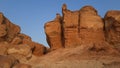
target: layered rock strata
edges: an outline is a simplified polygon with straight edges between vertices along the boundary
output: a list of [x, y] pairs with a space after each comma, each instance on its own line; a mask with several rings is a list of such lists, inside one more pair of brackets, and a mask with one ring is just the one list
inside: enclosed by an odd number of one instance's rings
[[[56, 18], [52, 21], [46, 23], [45, 26], [45, 31], [47, 38], [48, 43], [50, 46], [51, 50], [52, 50], [60, 48], [74, 47], [83, 45], [87, 45], [89, 44], [98, 48], [99, 49], [104, 48], [101, 46], [109, 46], [114, 49], [115, 48], [110, 46], [114, 45], [110, 43], [116, 43], [116, 44], [120, 42], [119, 39], [119, 11], [111, 11], [107, 12], [107, 13], [104, 19], [99, 16], [96, 9], [91, 6], [85, 6], [80, 9], [81, 10], [72, 11], [68, 9], [66, 4], [63, 4], [62, 9], [62, 18], [60, 15], [56, 15]], [[106, 22], [111, 22], [117, 23], [115, 24], [111, 24], [107, 26]], [[112, 17], [113, 19], [110, 18], [110, 21], [109, 20], [109, 16]], [[117, 29], [111, 28], [111, 27], [111, 26], [116, 28]], [[115, 34], [114, 37], [113, 36], [114, 33]], [[112, 33], [109, 32], [113, 31], [112, 32]], [[116, 34], [117, 36], [115, 36]], [[115, 39], [112, 39], [113, 38]], [[106, 41], [107, 40], [109, 41]], [[115, 41], [112, 41], [113, 40]]]

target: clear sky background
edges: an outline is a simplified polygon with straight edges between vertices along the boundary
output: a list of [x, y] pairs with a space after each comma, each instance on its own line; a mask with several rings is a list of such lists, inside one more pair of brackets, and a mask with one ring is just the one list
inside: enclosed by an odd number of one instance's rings
[[28, 35], [32, 38], [32, 40], [40, 43], [46, 45], [44, 46], [48, 46], [48, 44], [47, 44], [45, 35], [44, 30], [44, 25], [45, 23], [54, 19], [56, 15], [56, 13], [60, 13], [61, 15], [61, 7], [63, 3], [66, 3], [68, 7], [68, 9], [73, 10], [78, 10], [82, 7], [86, 5], [90, 5], [97, 9], [100, 16], [103, 17], [104, 17], [105, 13], [109, 10], [120, 10], [120, 0], [0, 0], [0, 12], [4, 13], [4, 14], [9, 20], [15, 24], [19, 25], [21, 28], [21, 32]]

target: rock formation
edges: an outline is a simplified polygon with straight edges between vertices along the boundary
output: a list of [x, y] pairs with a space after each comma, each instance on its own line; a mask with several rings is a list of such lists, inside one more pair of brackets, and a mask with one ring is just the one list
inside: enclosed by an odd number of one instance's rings
[[45, 24], [45, 30], [47, 38], [47, 41], [50, 46], [51, 50], [58, 49], [58, 48], [62, 48], [63, 46], [62, 32], [62, 27], [61, 29], [62, 25], [61, 27], [61, 21], [62, 17], [58, 14], [56, 14], [56, 18], [52, 21], [49, 22]]
[[[111, 35], [110, 31], [112, 31], [114, 30], [112, 33], [119, 35], [119, 24], [114, 24], [116, 25], [109, 24], [111, 25], [106, 27], [106, 22], [110, 22], [107, 19], [112, 16], [114, 17], [112, 18], [117, 18], [116, 23], [120, 22], [119, 21], [119, 11], [116, 12], [118, 13], [113, 13], [113, 10], [112, 12], [108, 12], [105, 17], [105, 20], [104, 20], [99, 16], [96, 9], [91, 6], [85, 6], [80, 9], [81, 10], [72, 11], [68, 9], [67, 10], [67, 5], [65, 4], [63, 4], [62, 8], [62, 12], [63, 16], [62, 14], [63, 17], [60, 16], [60, 15], [55, 18], [56, 19], [45, 24], [45, 30], [47, 38], [48, 44], [49, 44], [51, 48], [50, 47], [51, 51], [53, 49], [57, 49], [63, 47], [67, 48], [70, 47], [74, 47], [84, 45], [91, 45], [87, 47], [92, 47], [96, 49], [97, 51], [103, 49], [105, 49], [106, 50], [108, 46], [108, 50], [111, 51], [116, 51], [113, 46], [113, 44], [109, 43], [109, 42], [113, 40], [108, 36], [112, 36]], [[115, 42], [115, 40], [113, 41], [114, 43], [118, 42], [120, 42], [118, 37], [117, 35], [115, 39], [118, 41]], [[116, 31], [114, 29], [111, 29], [111, 26], [117, 27], [116, 30], [118, 31]], [[105, 21], [105, 25], [104, 25], [104, 21]], [[109, 48], [111, 49], [113, 50], [109, 50]], [[116, 33], [114, 33], [114, 32], [118, 32]], [[112, 20], [111, 18], [110, 20]], [[62, 38], [62, 42], [61, 40]], [[114, 20], [113, 21], [114, 23]], [[104, 27], [105, 26], [105, 29]], [[109, 41], [106, 41], [107, 40]]]
[[[31, 37], [28, 36], [22, 33], [20, 33], [21, 30], [19, 26], [12, 23], [1, 13], [0, 14], [0, 62], [0, 68], [44, 68], [44, 66], [48, 68], [52, 68], [51, 65], [56, 66], [58, 65], [59, 68], [67, 68], [65, 64], [68, 64], [68, 68], [72, 68], [76, 66], [73, 66], [79, 64], [78, 65], [78, 68], [80, 68], [81, 65], [82, 67], [81, 61], [83, 64], [83, 68], [87, 67], [84, 67], [84, 63], [88, 65], [90, 63], [91, 68], [94, 68], [97, 63], [97, 61], [100, 61], [101, 68], [104, 65], [109, 68], [109, 64], [106, 64], [110, 61], [108, 61], [109, 58], [113, 65], [114, 63], [111, 59], [115, 61], [116, 61], [116, 58], [120, 63], [120, 59], [118, 59], [120, 56], [120, 11], [112, 10], [107, 12], [104, 18], [101, 18], [98, 14], [96, 9], [91, 6], [85, 6], [80, 9], [81, 10], [72, 11], [68, 9], [66, 4], [63, 4], [62, 9], [62, 15], [61, 15], [57, 13], [55, 19], [46, 23], [44, 27], [47, 39], [48, 45], [49, 43], [50, 48], [47, 48], [41, 44], [40, 44], [36, 42], [32, 41]], [[95, 62], [93, 61], [88, 63], [86, 62], [82, 62], [81, 59], [90, 60], [95, 60]], [[107, 59], [107, 63], [105, 63], [100, 60], [104, 60]], [[119, 66], [120, 64], [119, 62], [117, 66]], [[54, 63], [57, 65], [52, 64], [50, 63]], [[77, 60], [77, 64], [76, 64], [76, 60]]]
[[120, 52], [120, 11], [110, 10], [112, 11], [108, 11], [105, 16], [104, 18], [105, 24], [105, 33], [106, 39], [109, 43], [113, 45], [118, 49], [119, 49]]
[[0, 43], [0, 55], [6, 55], [7, 54], [7, 50], [9, 46], [9, 44], [5, 42], [1, 42], [3, 43]]
[[[96, 9], [91, 6], [85, 6], [80, 9], [81, 10], [72, 11], [68, 9], [66, 4], [63, 4], [62, 9], [62, 15], [60, 16], [57, 15], [55, 19], [52, 21], [46, 23], [45, 26], [45, 31], [47, 39], [47, 41], [50, 47], [50, 49], [47, 49], [51, 51], [45, 58], [43, 56], [42, 60], [38, 63], [40, 64], [44, 63], [46, 59], [46, 64], [47, 65], [42, 65], [45, 67], [48, 65], [48, 68], [52, 66], [51, 62], [55, 64], [52, 65], [57, 67], [54, 68], [60, 68], [58, 67], [65, 68], [87, 68], [119, 68], [120, 66], [120, 59], [118, 59], [120, 56], [120, 11], [113, 10], [107, 12], [104, 18], [100, 17]], [[92, 65], [88, 63], [88, 59], [90, 60], [94, 60], [99, 61], [99, 59], [101, 64], [95, 62], [96, 64], [95, 65], [93, 61], [89, 61], [93, 64]], [[78, 64], [79, 65], [75, 66], [77, 63], [76, 62], [78, 62], [82, 61], [83, 59], [83, 62], [79, 63]], [[113, 59], [114, 56], [117, 60], [115, 60]], [[111, 61], [108, 65], [106, 62], [108, 62]], [[103, 61], [101, 60], [105, 60], [105, 63]], [[83, 63], [87, 61], [87, 63]], [[47, 64], [47, 62], [48, 62], [50, 63]], [[53, 49], [55, 51], [52, 51]], [[76, 60], [78, 61], [74, 62]], [[68, 63], [68, 64], [65, 63], [69, 62]], [[93, 66], [93, 67], [90, 66], [94, 65]], [[114, 63], [113, 60], [115, 61]], [[55, 63], [57, 62], [58, 64]], [[50, 59], [47, 59], [48, 58]], [[109, 60], [106, 60], [107, 59]], [[112, 62], [112, 65], [111, 63]], [[72, 64], [69, 64], [70, 63]]]
[[11, 56], [0, 56], [0, 68], [11, 68], [16, 64], [18, 63], [18, 60]]
[[[7, 65], [7, 67], [1, 67], [4, 68], [11, 68], [11, 67], [13, 64], [14, 63], [10, 60], [9, 59], [7, 60], [7, 56], [13, 56], [14, 58], [15, 59], [19, 61], [20, 62], [25, 62], [29, 60], [32, 56], [32, 55], [39, 56], [44, 55], [46, 51], [46, 47], [41, 44], [35, 42], [34, 43], [30, 37], [22, 33], [20, 33], [21, 30], [19, 26], [12, 23], [1, 13], [0, 14], [0, 49], [1, 47], [0, 51], [0, 55], [2, 55], [2, 57], [0, 57], [1, 64], [0, 66], [4, 66]], [[4, 63], [5, 60], [5, 65]], [[6, 59], [4, 59], [5, 57]], [[3, 65], [2, 64], [3, 62]]]
[[8, 55], [11, 55], [15, 57], [15, 58], [21, 60], [19, 61], [24, 61], [24, 62], [28, 59], [32, 57], [32, 52], [31, 47], [26, 44], [27, 45], [22, 44], [20, 45], [11, 45], [8, 49], [7, 51]]
[[6, 18], [4, 17], [2, 13], [0, 13], [0, 20], [1, 18], [0, 23], [0, 40], [3, 41], [11, 42], [16, 35], [20, 33], [20, 27], [12, 23]]
[[63, 18], [62, 24], [63, 28], [62, 32], [63, 30], [63, 33], [64, 37], [63, 35], [64, 39], [64, 46], [67, 47], [71, 47], [79, 45], [80, 44], [79, 40], [80, 42], [79, 34], [78, 36], [79, 32], [78, 34], [79, 30], [79, 24], [80, 26], [79, 20], [80, 22], [79, 17], [79, 11], [72, 11], [68, 10], [66, 5], [64, 4], [62, 8]]
[[46, 52], [46, 48], [41, 44], [34, 42], [34, 46], [35, 46], [33, 50], [33, 54], [36, 56], [41, 56], [45, 54]]

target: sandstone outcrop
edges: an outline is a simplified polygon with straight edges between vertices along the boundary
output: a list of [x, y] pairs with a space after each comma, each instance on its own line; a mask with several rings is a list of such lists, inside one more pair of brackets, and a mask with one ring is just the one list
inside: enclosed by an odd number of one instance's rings
[[45, 49], [46, 47], [41, 44], [33, 42], [31, 38], [28, 36], [22, 33], [20, 33], [21, 30], [19, 26], [12, 23], [1, 13], [0, 14], [0, 55], [6, 56], [9, 55], [13, 56], [15, 58], [21, 62], [25, 62], [26, 61], [32, 57], [32, 53], [34, 55], [40, 55], [38, 56], [45, 54], [44, 52], [46, 51]]
[[[103, 19], [99, 16], [96, 9], [91, 6], [85, 6], [80, 9], [81, 10], [72, 11], [68, 9], [67, 10], [67, 5], [65, 4], [63, 4], [62, 8], [62, 12], [63, 16], [62, 14], [63, 18], [62, 16], [61, 18], [59, 14], [59, 19], [57, 16], [56, 19], [45, 24], [45, 30], [47, 38], [48, 44], [50, 45], [51, 49], [57, 49], [63, 47], [67, 48], [68, 47], [74, 47], [84, 45], [91, 44], [91, 46], [95, 45], [96, 46], [100, 45], [99, 46], [105, 45], [107, 44], [111, 46], [111, 44], [108, 44], [108, 43], [105, 38], [104, 23]], [[56, 21], [57, 18], [57, 23]], [[62, 42], [61, 40], [62, 38]], [[60, 29], [57, 29], [58, 28]], [[63, 44], [60, 44], [61, 43]]]
[[105, 24], [105, 33], [106, 39], [109, 43], [113, 45], [118, 49], [119, 49], [120, 52], [120, 11], [115, 10], [117, 11], [113, 10], [110, 10], [112, 11], [108, 11], [105, 16], [104, 18]]
[[0, 68], [47, 68], [52, 68], [53, 65], [54, 67], [55, 68], [81, 68], [79, 67], [88, 68], [89, 66], [93, 66], [91, 68], [97, 67], [102, 68], [106, 64], [109, 68], [109, 63], [113, 62], [112, 65], [115, 62], [116, 67], [120, 67], [120, 18], [120, 11], [113, 10], [107, 12], [104, 18], [101, 18], [97, 12], [97, 10], [91, 6], [85, 6], [80, 9], [81, 10], [72, 11], [68, 9], [66, 4], [63, 4], [62, 9], [62, 15], [61, 15], [57, 13], [55, 19], [46, 23], [44, 27], [47, 41], [50, 47], [51, 48], [47, 48], [41, 44], [40, 44], [36, 42], [32, 41], [31, 37], [28, 36], [22, 33], [20, 33], [20, 29], [21, 30], [19, 26], [12, 23], [1, 13], [0, 14]]
[[11, 68], [16, 64], [18, 63], [17, 59], [16, 59], [12, 56], [0, 56], [0, 68]]
[[24, 62], [30, 58], [32, 57], [32, 52], [31, 47], [27, 45], [22, 44], [20, 45], [12, 45], [14, 46], [11, 45], [8, 49], [7, 51], [8, 55], [12, 55], [13, 56], [20, 61], [24, 61]]
[[57, 14], [55, 19], [54, 20], [49, 22], [45, 24], [45, 32], [47, 37], [47, 41], [50, 46], [51, 50], [58, 49], [58, 48], [62, 48], [63, 46], [62, 33], [62, 27], [61, 29], [62, 25], [61, 27], [61, 21], [62, 17], [58, 14]]
[[0, 20], [1, 18], [0, 23], [0, 36], [1, 42], [3, 40], [4, 41], [11, 42], [16, 35], [17, 37], [17, 34], [19, 34], [21, 29], [20, 28], [19, 26], [12, 23], [5, 17], [4, 17], [2, 13], [0, 13]]
[[93, 43], [94, 44], [99, 43], [103, 41], [105, 41], [104, 33], [103, 28], [104, 24], [102, 18], [98, 15], [97, 11], [92, 7], [90, 6], [86, 6], [80, 9], [80, 23], [79, 21], [80, 25], [80, 27], [79, 31], [80, 29], [79, 36], [81, 39], [81, 41], [79, 42], [85, 43], [89, 44], [87, 43]]
[[79, 20], [80, 22], [79, 17], [79, 11], [72, 11], [68, 10], [66, 5], [64, 4], [62, 7], [63, 20], [62, 23], [63, 29], [62, 27], [63, 31], [62, 29], [63, 33], [64, 37], [63, 35], [64, 39], [64, 46], [67, 47], [73, 47], [79, 45], [80, 45], [80, 39], [78, 34], [79, 30], [79, 23], [80, 25]]
[[33, 54], [37, 56], [40, 56], [45, 54], [46, 53], [46, 49], [42, 44], [36, 43], [34, 41], [34, 46], [35, 46], [33, 50]]
[[10, 45], [6, 42], [2, 42], [1, 44], [0, 42], [0, 55], [7, 55], [7, 50], [9, 46]]

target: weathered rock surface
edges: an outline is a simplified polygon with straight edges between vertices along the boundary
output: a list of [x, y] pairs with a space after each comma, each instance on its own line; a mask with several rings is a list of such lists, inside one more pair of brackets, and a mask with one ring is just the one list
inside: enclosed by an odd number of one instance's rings
[[[47, 68], [81, 68], [79, 67], [86, 68], [107, 68], [111, 68], [120, 67], [120, 58], [119, 60], [120, 54], [120, 11], [108, 11], [103, 19], [98, 14], [96, 9], [91, 6], [85, 6], [80, 9], [81, 10], [72, 11], [68, 9], [66, 4], [65, 3], [62, 7], [62, 16], [59, 15], [61, 14], [56, 14], [56, 18], [52, 21], [49, 22], [45, 24], [45, 31], [47, 39], [48, 45], [49, 43], [50, 48], [47, 48], [43, 46], [44, 45], [32, 41], [32, 39], [28, 36], [22, 33], [20, 33], [20, 27], [12, 23], [1, 13], [0, 14], [0, 55], [3, 55], [1, 56], [0, 57], [0, 68], [12, 68], [10, 67], [17, 68]], [[20, 62], [21, 63], [17, 64], [16, 64], [19, 60]]]
[[62, 48], [63, 46], [62, 34], [62, 30], [61, 26], [62, 28], [61, 23], [61, 19], [62, 19], [60, 15], [58, 14], [57, 13], [55, 20], [49, 22], [45, 24], [45, 32], [47, 37], [47, 41], [50, 46], [51, 50], [58, 49], [58, 48]]
[[[79, 10], [75, 11], [72, 11], [66, 8], [68, 7], [64, 4], [62, 7], [62, 12], [63, 16], [62, 18], [61, 16], [59, 21], [59, 18], [58, 18], [45, 24], [45, 30], [47, 38], [48, 44], [50, 45], [51, 49], [57, 49], [63, 47], [74, 47], [82, 45], [86, 45], [91, 44], [91, 46], [95, 45], [95, 46], [99, 47], [98, 46], [106, 45], [107, 44], [111, 46], [111, 44], [108, 44], [108, 43], [105, 38], [104, 23], [103, 19], [99, 16], [96, 9], [91, 6], [85, 6]], [[57, 19], [57, 23], [56, 20]], [[62, 42], [61, 40], [62, 38]], [[58, 28], [60, 29], [57, 29]], [[63, 44], [60, 44], [61, 43]]]
[[[19, 26], [12, 23], [1, 13], [0, 14], [0, 54], [1, 56], [2, 54], [2, 58], [0, 55], [0, 67], [1, 66], [0, 68], [10, 68], [12, 67], [14, 63], [12, 59], [8, 57], [10, 56], [7, 55], [13, 56], [13, 58], [19, 60], [21, 62], [26, 62], [33, 56], [31, 55], [35, 55], [39, 56], [45, 54], [44, 51], [45, 53], [45, 46], [44, 46], [41, 44], [33, 42], [31, 38], [28, 36], [22, 33], [20, 33], [21, 30]], [[21, 68], [30, 68], [30, 67], [26, 65], [22, 65]]]
[[79, 11], [72, 11], [68, 10], [66, 5], [65, 4], [62, 6], [63, 20], [62, 24], [63, 28], [62, 27], [63, 31], [62, 29], [63, 33], [64, 37], [63, 35], [64, 39], [64, 46], [67, 47], [73, 47], [79, 45], [80, 45], [80, 40], [78, 32], [79, 32], [79, 24], [80, 24], [79, 20], [80, 22], [79, 18], [80, 14], [79, 16]]
[[[103, 28], [104, 24], [101, 17], [97, 14], [97, 12], [94, 8], [90, 6], [86, 6], [82, 8], [78, 11], [71, 11], [67, 9], [67, 6], [65, 10], [64, 6], [65, 8], [65, 5], [63, 5], [63, 27], [64, 31], [63, 29], [65, 43], [65, 47], [74, 47], [82, 44], [97, 43], [105, 40], [104, 35], [104, 33]], [[97, 37], [99, 38], [96, 38]]]
[[16, 64], [13, 68], [32, 68], [30, 65], [26, 64], [18, 63], [20, 64]]
[[[34, 44], [31, 38], [31, 37], [28, 36], [22, 33], [20, 34], [18, 34], [18, 36], [22, 41], [21, 40], [22, 43], [20, 44], [25, 44], [29, 45], [32, 49], [34, 48]], [[19, 42], [20, 42], [20, 41], [19, 40]]]
[[34, 47], [33, 52], [33, 54], [37, 56], [40, 56], [45, 54], [46, 52], [46, 46], [45, 48], [42, 44], [36, 43], [34, 42], [35, 49]]
[[22, 44], [20, 45], [14, 45], [9, 47], [7, 51], [8, 55], [12, 55], [13, 56], [20, 61], [25, 61], [32, 57], [32, 52], [31, 47], [27, 45]]
[[22, 39], [20, 37], [16, 37], [12, 40], [11, 44], [16, 45], [21, 44], [22, 43]]
[[9, 48], [9, 44], [7, 42], [4, 42], [0, 43], [0, 55], [7, 55], [7, 49]]
[[97, 12], [93, 7], [89, 6], [86, 6], [80, 9], [80, 30], [79, 28], [80, 32], [79, 30], [79, 36], [81, 40], [80, 41], [83, 45], [84, 43], [87, 44], [91, 43], [95, 44], [99, 43], [103, 41], [105, 41], [104, 33], [103, 28], [104, 24], [102, 19], [97, 13]]
[[118, 49], [120, 50], [120, 11], [110, 10], [112, 11], [108, 11], [106, 14], [104, 19], [105, 23], [105, 33], [106, 39], [109, 43], [113, 45]]
[[11, 42], [16, 35], [17, 37], [17, 34], [19, 34], [21, 29], [20, 28], [19, 26], [12, 23], [6, 18], [5, 18], [3, 15], [4, 19], [1, 25], [3, 25], [3, 23], [6, 27], [7, 28], [3, 30], [7, 32], [6, 34], [5, 39], [7, 42]]
[[[91, 6], [85, 6], [80, 9], [81, 10], [72, 11], [68, 9], [67, 10], [67, 5], [64, 4], [62, 7], [62, 11], [63, 17], [60, 18], [62, 18], [59, 25], [61, 29], [62, 30], [56, 30], [61, 35], [58, 35], [55, 37], [57, 35], [53, 34], [47, 33], [50, 31], [55, 31], [55, 29], [59, 26], [54, 25], [56, 24], [54, 23], [49, 22], [45, 24], [49, 24], [51, 24], [47, 26], [45, 25], [45, 31], [47, 36], [48, 44], [50, 45], [51, 49], [53, 48], [57, 50], [51, 52], [46, 56], [42, 58], [39, 59], [42, 61], [37, 64], [47, 63], [44, 65], [36, 65], [36, 67], [46, 67], [47, 64], [49, 68], [53, 66], [56, 68], [60, 68], [58, 67], [65, 68], [74, 68], [72, 67], [78, 68], [82, 67], [83, 68], [105, 68], [109, 67], [113, 68], [115, 67], [119, 68], [119, 64], [115, 66], [112, 67], [112, 64], [108, 65], [107, 67], [106, 63], [110, 61], [111, 62], [115, 61], [116, 62], [120, 62], [120, 59], [117, 58], [120, 57], [120, 35], [120, 18], [120, 12], [118, 11], [110, 11], [106, 14], [104, 19], [99, 16], [96, 9]], [[61, 48], [56, 44], [54, 46], [50, 43], [54, 43], [61, 42], [60, 40], [55, 40], [59, 38], [58, 37], [62, 39], [62, 45], [66, 48], [61, 49], [55, 48], [57, 47]], [[117, 60], [119, 61], [117, 61], [112, 58], [114, 56]], [[93, 65], [94, 61], [93, 63], [94, 58], [96, 61], [95, 60], [95, 65]], [[88, 60], [92, 60], [90, 65]], [[50, 62], [55, 63], [49, 65]], [[84, 63], [85, 59], [88, 62]], [[105, 62], [101, 61], [102, 60], [105, 60]], [[56, 38], [50, 38], [50, 37], [54, 37]], [[100, 59], [100, 64], [98, 61], [99, 61]], [[80, 61], [84, 60], [83, 61], [83, 62]], [[96, 64], [97, 62], [99, 63], [97, 64]], [[54, 22], [53, 20], [52, 22]], [[48, 28], [49, 27], [51, 28]], [[50, 59], [47, 59], [48, 58]], [[53, 58], [55, 59], [52, 59]], [[71, 61], [68, 61], [69, 60]], [[75, 61], [76, 60], [78, 61]], [[76, 62], [73, 62], [74, 61]], [[69, 66], [70, 65], [72, 66]]]
[[18, 60], [11, 56], [0, 56], [0, 68], [13, 68], [11, 67], [18, 63]]

